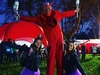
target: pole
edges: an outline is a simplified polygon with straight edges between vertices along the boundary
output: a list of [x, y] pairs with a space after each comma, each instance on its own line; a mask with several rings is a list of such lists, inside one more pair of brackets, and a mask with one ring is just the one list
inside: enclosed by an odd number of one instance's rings
[[[76, 8], [79, 8], [79, 5], [80, 1], [78, 0], [76, 0]], [[76, 15], [78, 19], [78, 11], [76, 14]]]

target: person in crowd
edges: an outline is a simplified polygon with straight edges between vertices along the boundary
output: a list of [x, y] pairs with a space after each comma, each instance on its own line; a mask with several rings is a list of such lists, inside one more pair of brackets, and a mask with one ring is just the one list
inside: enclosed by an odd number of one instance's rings
[[0, 44], [0, 64], [4, 63], [3, 62], [4, 53], [5, 53], [4, 47], [4, 43], [3, 40]]
[[35, 17], [31, 17], [21, 16], [18, 15], [20, 14], [15, 14], [15, 16], [19, 16], [20, 19], [21, 20], [32, 22], [34, 22], [43, 28], [44, 33], [48, 42], [47, 53], [48, 51], [47, 60], [47, 70], [46, 75], [54, 75], [54, 64], [56, 58], [57, 75], [61, 75], [63, 74], [62, 67], [62, 54], [64, 49], [62, 48], [64, 47], [63, 42], [63, 38], [62, 31], [60, 26], [60, 22], [62, 18], [75, 16], [75, 13], [79, 11], [79, 8], [78, 8], [75, 10], [66, 11], [60, 12], [57, 10], [52, 10], [52, 5], [51, 3], [47, 3], [43, 5], [43, 13], [39, 14]]
[[41, 51], [40, 52], [42, 43], [41, 41], [42, 39], [38, 37], [38, 38], [35, 39], [33, 44], [31, 44], [30, 49], [28, 55], [28, 63], [27, 64], [21, 72], [20, 75], [40, 75], [39, 64], [40, 66], [41, 58], [42, 58]]
[[[12, 48], [14, 53], [13, 54], [13, 58], [14, 62], [18, 62], [18, 49], [17, 49], [13, 47]], [[16, 45], [15, 40], [13, 40], [12, 43], [14, 45]]]
[[[6, 59], [6, 63], [10, 63], [10, 62], [14, 61], [13, 56], [14, 56], [14, 52], [11, 46], [9, 45], [12, 44], [12, 40], [9, 38], [7, 42], [4, 43], [4, 47]], [[13, 59], [13, 60], [12, 61], [12, 59]]]
[[79, 45], [81, 44], [77, 45], [76, 50], [77, 48], [77, 53], [80, 59], [81, 49], [81, 45]]
[[81, 49], [82, 55], [82, 60], [84, 60], [86, 56], [86, 47], [85, 43], [84, 43], [81, 48], [82, 50]]
[[63, 59], [63, 69], [64, 75], [86, 75], [86, 74], [82, 68], [80, 64], [78, 56], [75, 50], [73, 49], [75, 49], [74, 46], [74, 41], [69, 41], [67, 50], [66, 51], [66, 55], [64, 52]]
[[95, 45], [93, 45], [92, 47], [91, 45], [92, 57], [95, 57], [97, 53], [97, 49]]
[[42, 49], [41, 47], [42, 55], [43, 59], [45, 57], [47, 57], [46, 48], [44, 46]]
[[97, 54], [100, 55], [100, 46], [98, 46], [97, 49]]

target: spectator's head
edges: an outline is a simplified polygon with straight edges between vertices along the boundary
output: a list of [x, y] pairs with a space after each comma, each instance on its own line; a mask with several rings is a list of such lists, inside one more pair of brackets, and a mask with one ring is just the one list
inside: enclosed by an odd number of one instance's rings
[[50, 3], [46, 3], [46, 5], [45, 3], [43, 7], [44, 13], [46, 16], [50, 16], [51, 14], [52, 8], [52, 4]]
[[15, 40], [13, 40], [12, 43], [15, 43]]
[[12, 43], [12, 41], [10, 37], [8, 40], [9, 43]]

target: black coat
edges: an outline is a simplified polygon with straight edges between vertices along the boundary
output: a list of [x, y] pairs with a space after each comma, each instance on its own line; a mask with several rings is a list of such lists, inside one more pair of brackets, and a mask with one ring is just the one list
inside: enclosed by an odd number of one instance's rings
[[84, 72], [84, 71], [81, 66], [79, 62], [77, 53], [74, 51], [73, 50], [70, 54], [66, 55], [63, 56], [63, 69], [64, 69], [66, 73], [70, 74], [77, 70], [78, 69], [81, 73], [82, 75], [86, 75]]
[[30, 54], [32, 55], [28, 56], [28, 64], [26, 66], [27, 68], [33, 71], [37, 71], [39, 67], [39, 65], [41, 61], [42, 57], [40, 52], [35, 50]]
[[5, 52], [4, 47], [4, 43], [2, 41], [0, 44], [0, 65], [2, 63], [4, 54]]

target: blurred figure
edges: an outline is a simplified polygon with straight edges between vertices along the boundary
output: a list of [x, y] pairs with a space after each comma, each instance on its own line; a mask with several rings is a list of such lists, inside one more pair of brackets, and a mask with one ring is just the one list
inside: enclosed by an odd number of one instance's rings
[[41, 47], [42, 55], [43, 59], [45, 57], [47, 57], [47, 50], [44, 46], [42, 49]]
[[81, 45], [80, 44], [75, 48], [77, 49], [77, 53], [80, 59], [81, 49]]
[[[13, 58], [14, 62], [18, 62], [18, 49], [17, 49], [13, 47], [12, 48], [14, 53], [13, 54]], [[14, 45], [16, 45], [15, 40], [13, 40], [12, 43]]]
[[98, 46], [97, 49], [97, 54], [100, 55], [100, 46]]
[[82, 50], [81, 49], [82, 55], [82, 60], [84, 60], [86, 56], [86, 48], [85, 43], [84, 43], [81, 48]]
[[95, 45], [91, 46], [92, 53], [92, 57], [95, 57], [97, 53], [97, 49]]
[[5, 53], [4, 47], [4, 43], [3, 40], [0, 44], [0, 64], [4, 63], [3, 62], [4, 53]]
[[14, 51], [13, 50], [11, 46], [10, 45], [12, 44], [12, 40], [9, 38], [7, 42], [5, 42], [4, 46], [6, 59], [6, 63], [8, 63], [12, 62], [13, 56]]

